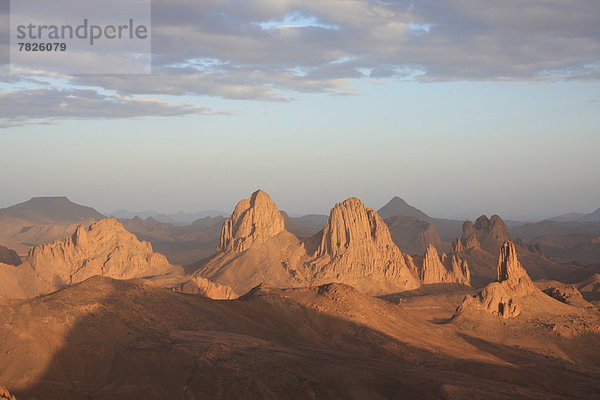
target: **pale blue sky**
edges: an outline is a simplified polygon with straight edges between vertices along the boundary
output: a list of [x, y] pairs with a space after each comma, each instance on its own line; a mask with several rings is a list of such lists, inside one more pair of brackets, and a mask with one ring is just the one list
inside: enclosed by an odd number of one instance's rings
[[546, 86], [532, 84], [387, 82], [380, 86], [363, 81], [354, 83], [362, 95], [344, 96], [323, 94], [299, 95], [295, 101], [280, 103], [207, 99], [197, 99], [214, 107], [238, 110], [234, 115], [143, 118], [124, 120], [85, 120], [1, 130], [0, 169], [5, 172], [0, 205], [7, 206], [36, 195], [63, 195], [106, 212], [121, 208], [165, 211], [215, 209], [230, 211], [235, 202], [259, 187], [269, 192], [281, 208], [295, 214], [327, 212], [333, 204], [355, 194], [369, 206], [378, 208], [396, 194], [436, 217], [498, 212], [509, 218], [550, 215], [572, 210], [591, 211], [600, 206], [600, 133], [600, 103], [592, 101], [599, 89], [579, 83], [563, 83]]
[[[36, 71], [22, 65], [9, 76], [6, 64], [0, 70], [0, 164], [2, 186], [0, 207], [43, 195], [63, 195], [106, 213], [120, 208], [166, 212], [216, 209], [230, 212], [236, 202], [260, 187], [270, 193], [279, 206], [292, 214], [327, 213], [334, 203], [356, 195], [372, 208], [379, 208], [396, 194], [432, 216], [472, 218], [482, 213], [497, 213], [506, 218], [539, 218], [571, 211], [591, 212], [600, 206], [600, 16], [597, 0], [521, 0], [505, 3], [452, 0], [443, 3], [426, 1], [309, 1], [289, 0], [215, 1], [153, 0], [153, 75], [67, 75], [55, 65]], [[414, 26], [428, 26], [429, 30], [415, 31]]]

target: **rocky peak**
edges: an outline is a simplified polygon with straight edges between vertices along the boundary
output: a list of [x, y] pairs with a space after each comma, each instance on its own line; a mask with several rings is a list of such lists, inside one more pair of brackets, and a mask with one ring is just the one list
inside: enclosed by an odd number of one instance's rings
[[464, 248], [463, 244], [460, 238], [456, 238], [452, 243], [452, 254], [457, 254], [463, 251], [464, 249]]
[[10, 393], [6, 387], [2, 386], [0, 386], [0, 400], [16, 400], [16, 398], [10, 394]]
[[480, 248], [480, 241], [479, 243], [477, 232], [472, 222], [467, 220], [463, 225], [462, 230], [462, 238], [460, 239], [461, 245], [460, 247], [464, 249], [475, 248]]
[[475, 229], [482, 230], [488, 235], [492, 238], [502, 241], [506, 241], [508, 237], [510, 237], [507, 226], [504, 222], [498, 215], [494, 215], [488, 220], [485, 215], [477, 219], [475, 225]]
[[474, 223], [467, 221], [463, 224], [461, 241], [465, 249], [474, 248], [482, 248], [487, 251], [495, 253], [504, 241], [513, 241], [512, 236], [509, 234], [508, 229], [504, 222], [498, 215], [493, 215], [489, 220], [486, 215], [481, 215]]
[[323, 231], [321, 243], [317, 251], [318, 256], [328, 255], [332, 257], [336, 257], [353, 248], [362, 247], [371, 245], [382, 246], [394, 246], [387, 226], [378, 214], [372, 209], [365, 207], [360, 199], [353, 197], [335, 205], [331, 211], [330, 216]]
[[120, 222], [113, 218], [105, 218], [91, 225], [87, 231], [84, 225], [79, 225], [73, 235], [64, 240], [58, 240], [52, 243], [38, 246], [30, 251], [27, 260], [40, 278], [58, 287], [79, 282], [84, 280], [91, 276], [99, 275], [123, 279], [156, 275], [160, 275], [174, 271], [177, 267], [170, 265], [164, 256], [154, 252], [149, 242], [141, 242], [131, 233], [126, 230]]
[[322, 284], [332, 282], [340, 282], [352, 285], [364, 292], [374, 294], [387, 293], [415, 288], [421, 285], [412, 258], [402, 253], [392, 240], [387, 225], [374, 210], [366, 208], [360, 200], [353, 197], [335, 205], [323, 230], [316, 238], [319, 243], [314, 255], [315, 259], [309, 267], [314, 277], [313, 284]]
[[514, 244], [511, 242], [505, 242], [501, 248], [499, 253], [497, 269], [498, 275], [498, 282], [509, 281], [517, 281], [521, 279], [530, 279], [526, 271], [518, 260], [516, 250]]
[[252, 194], [250, 198], [240, 201], [235, 208], [231, 216], [223, 224], [220, 240], [220, 243], [217, 248], [217, 252], [235, 251], [240, 252], [247, 250], [254, 242], [264, 240], [277, 235], [285, 230], [285, 225], [283, 217], [269, 195], [260, 189]]
[[498, 275], [498, 281], [490, 283], [474, 296], [465, 298], [464, 302], [457, 310], [457, 314], [464, 312], [464, 310], [475, 307], [506, 318], [519, 316], [523, 310], [521, 298], [540, 291], [535, 287], [523, 266], [518, 260], [516, 250], [513, 243], [508, 241], [503, 243], [499, 253], [497, 269]]
[[466, 261], [462, 260], [455, 254], [448, 256], [444, 254], [440, 257], [435, 247], [429, 244], [423, 258], [419, 270], [419, 276], [423, 284], [444, 283], [457, 283], [470, 285], [470, 272]]

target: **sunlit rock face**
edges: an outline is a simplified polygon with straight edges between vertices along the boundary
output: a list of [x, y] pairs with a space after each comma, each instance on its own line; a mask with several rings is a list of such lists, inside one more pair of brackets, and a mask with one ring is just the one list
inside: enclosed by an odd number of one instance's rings
[[217, 252], [228, 252], [232, 251], [241, 252], [246, 250], [251, 247], [253, 243], [260, 241], [264, 241], [284, 231], [285, 229], [284, 219], [277, 207], [273, 202], [268, 194], [259, 189], [252, 194], [250, 198], [240, 201], [237, 205], [231, 217], [226, 220], [223, 225], [220, 239], [220, 243], [217, 248]]

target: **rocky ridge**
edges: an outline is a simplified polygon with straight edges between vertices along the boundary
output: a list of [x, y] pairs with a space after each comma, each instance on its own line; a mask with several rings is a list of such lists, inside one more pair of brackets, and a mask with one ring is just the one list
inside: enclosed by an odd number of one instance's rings
[[47, 293], [84, 280], [94, 275], [98, 275], [120, 279], [125, 279], [158, 276], [169, 274], [181, 274], [183, 271], [181, 267], [171, 265], [163, 255], [154, 252], [151, 245], [146, 242], [141, 242], [115, 219], [107, 218], [94, 223], [87, 228], [83, 225], [79, 225], [73, 234], [64, 240], [58, 240], [32, 248], [23, 263], [18, 266], [0, 264], [0, 295], [10, 298], [27, 298]]
[[535, 293], [541, 293], [534, 285], [531, 280], [526, 271], [518, 260], [514, 244], [511, 242], [505, 242], [502, 247], [499, 254], [497, 268], [497, 281], [489, 284], [473, 297], [467, 297], [457, 311], [459, 313], [470, 307], [474, 306], [493, 314], [499, 315], [505, 318], [515, 317], [521, 314], [522, 310], [519, 300], [522, 298]]
[[173, 288], [173, 291], [190, 294], [200, 295], [217, 300], [228, 300], [235, 299], [239, 297], [233, 290], [231, 287], [213, 282], [200, 276], [196, 276], [189, 280], [188, 280]]
[[[366, 208], [358, 198], [350, 198], [334, 206], [323, 230], [309, 238], [299, 239], [285, 229], [284, 218], [267, 194], [259, 190], [237, 205], [231, 217], [223, 224], [220, 243], [215, 256], [200, 266], [193, 276], [206, 278], [217, 283], [230, 286], [236, 293], [244, 293], [262, 283], [274, 287], [289, 287], [312, 286], [335, 282], [351, 285], [365, 293], [374, 294], [389, 293], [418, 288], [421, 284], [418, 267], [412, 257], [402, 252], [393, 242], [387, 225], [373, 209]], [[426, 267], [429, 272], [437, 268], [437, 272], [427, 275], [428, 282], [440, 278], [436, 283], [456, 282], [468, 284], [469, 278], [468, 265], [455, 255], [444, 256], [435, 263], [430, 262]]]
[[123, 225], [113, 218], [107, 218], [92, 224], [87, 231], [84, 225], [80, 225], [72, 236], [63, 241], [59, 240], [52, 243], [33, 248], [26, 259], [41, 279], [59, 286], [68, 285], [82, 281], [94, 275], [98, 275], [121, 279], [126, 279], [166, 274], [179, 271], [178, 267], [172, 266], [163, 255], [154, 252], [150, 243], [140, 241], [123, 227]]
[[366, 207], [358, 198], [350, 198], [336, 205], [332, 210], [326, 226], [320, 235], [320, 242], [314, 255], [317, 256], [310, 262], [310, 267], [314, 274], [313, 284], [322, 284], [332, 282], [339, 282], [349, 284], [367, 292], [375, 292], [393, 290], [397, 291], [417, 288], [421, 285], [416, 275], [416, 267], [411, 257], [401, 252], [393, 242], [386, 224], [374, 210]]
[[419, 269], [419, 277], [423, 284], [440, 283], [457, 283], [466, 285], [470, 285], [470, 273], [467, 262], [463, 260], [455, 253], [448, 255], [444, 253], [440, 257], [435, 247], [430, 244], [426, 251]]
[[480, 248], [495, 253], [504, 242], [508, 241], [512, 242], [513, 240], [504, 221], [497, 215], [493, 215], [489, 220], [485, 214], [476, 219], [475, 224], [470, 221], [466, 221], [463, 225], [463, 231], [461, 241], [463, 247], [467, 249], [472, 248]]
[[595, 306], [584, 299], [581, 293], [575, 286], [569, 285], [561, 285], [547, 288], [543, 290], [544, 293], [557, 300], [563, 303], [577, 307], [586, 308], [592, 308]]

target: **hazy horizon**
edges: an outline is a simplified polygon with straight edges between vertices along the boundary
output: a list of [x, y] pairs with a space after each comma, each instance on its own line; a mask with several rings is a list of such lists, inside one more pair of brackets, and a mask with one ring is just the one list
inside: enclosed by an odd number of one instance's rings
[[[513, 220], [527, 222], [534, 222], [572, 212], [577, 212], [586, 214], [594, 212], [597, 208], [589, 210], [573, 210], [547, 215], [513, 215], [483, 208], [474, 210], [458, 211], [453, 214], [450, 211], [446, 214], [432, 212], [400, 195], [393, 195], [379, 204], [372, 204], [365, 201], [359, 196], [348, 196], [337, 200], [332, 203], [308, 212], [298, 212], [292, 209], [282, 207], [278, 201], [278, 197], [267, 191], [282, 211], [286, 211], [291, 217], [297, 217], [311, 214], [328, 215], [331, 208], [337, 203], [341, 202], [349, 197], [358, 197], [364, 202], [367, 207], [377, 210], [384, 206], [394, 197], [400, 197], [410, 205], [424, 212], [431, 217], [461, 220], [465, 219], [474, 220], [481, 215], [486, 215], [489, 217], [494, 214], [499, 214], [504, 220]], [[227, 207], [176, 208], [178, 207], [159, 209], [161, 208], [135, 207], [121, 207], [109, 209], [105, 209], [89, 202], [77, 199], [71, 196], [58, 194], [48, 195], [38, 194], [16, 202], [8, 204], [0, 203], [0, 208], [5, 208], [10, 206], [28, 201], [32, 197], [66, 197], [71, 201], [78, 204], [91, 207], [95, 209], [106, 216], [110, 216], [116, 212], [122, 211], [142, 213], [147, 212], [155, 212], [161, 214], [175, 214], [179, 212], [190, 213], [197, 213], [209, 211], [221, 212], [227, 216], [231, 214], [237, 202], [250, 196], [251, 192], [235, 200], [224, 200], [223, 204], [231, 204]]]

